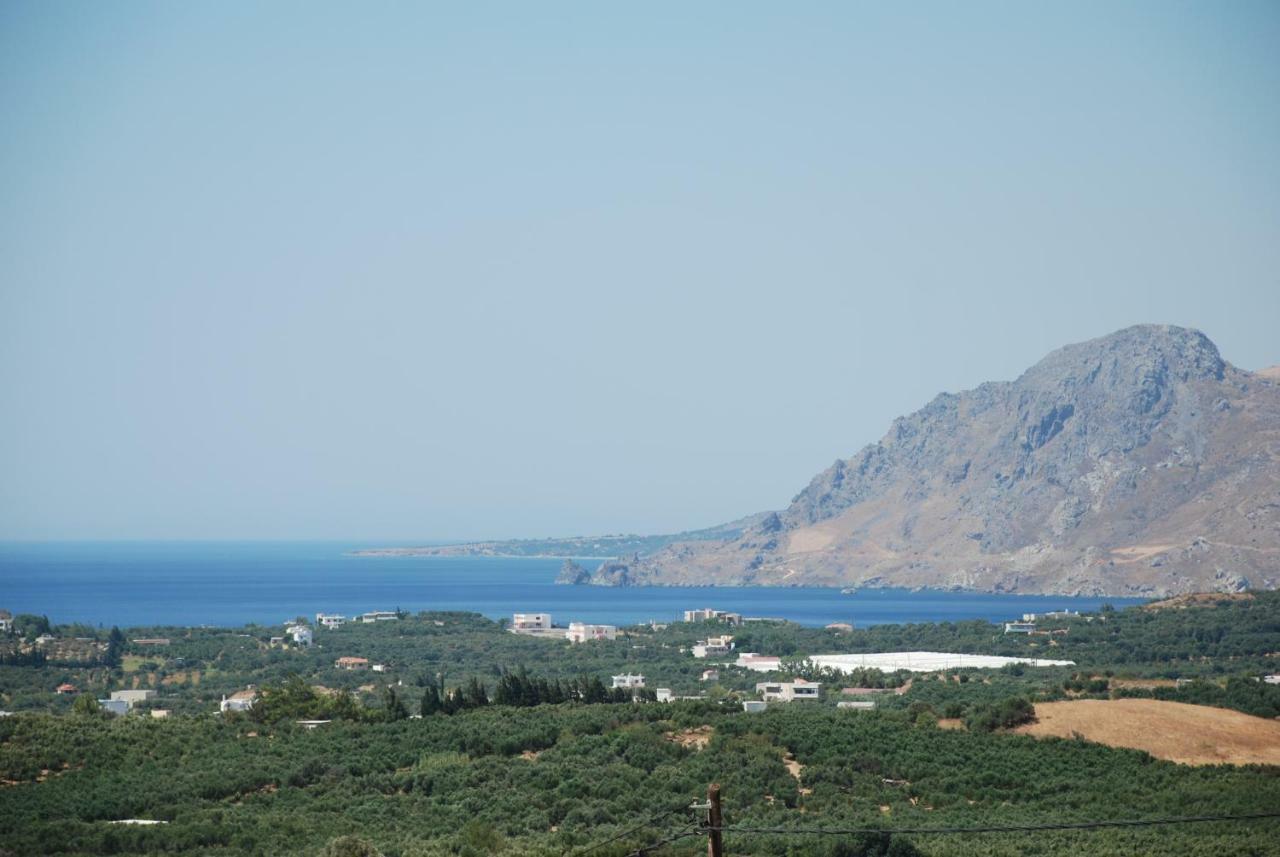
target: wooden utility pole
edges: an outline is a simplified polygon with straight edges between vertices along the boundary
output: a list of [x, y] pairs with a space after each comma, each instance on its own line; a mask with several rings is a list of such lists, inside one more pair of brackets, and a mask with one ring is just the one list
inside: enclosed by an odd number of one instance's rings
[[721, 807], [720, 784], [710, 784], [708, 791], [708, 801], [709, 805], [708, 818], [708, 857], [724, 857], [721, 828], [723, 819]]

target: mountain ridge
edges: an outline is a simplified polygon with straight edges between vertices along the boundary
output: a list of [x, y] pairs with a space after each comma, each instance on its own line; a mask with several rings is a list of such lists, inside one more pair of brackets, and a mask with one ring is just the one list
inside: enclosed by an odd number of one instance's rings
[[1227, 364], [1209, 338], [1197, 330], [1165, 325], [1138, 325], [1051, 352], [1012, 381], [988, 382], [965, 392], [940, 394], [918, 411], [895, 419], [885, 437], [814, 476], [785, 509], [760, 515], [736, 537], [671, 542], [653, 552], [603, 564], [587, 581], [608, 584], [897, 586], [1102, 595], [1154, 595], [1276, 587], [1280, 572], [1280, 386], [1269, 372], [1251, 373]]

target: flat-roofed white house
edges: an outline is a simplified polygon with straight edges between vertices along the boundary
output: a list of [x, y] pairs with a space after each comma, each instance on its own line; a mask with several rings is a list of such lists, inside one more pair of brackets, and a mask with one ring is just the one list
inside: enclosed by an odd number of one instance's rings
[[767, 703], [762, 700], [744, 700], [742, 704], [744, 712], [751, 713], [756, 713], [765, 711], [767, 707]]
[[704, 641], [700, 641], [691, 648], [694, 658], [703, 658], [728, 654], [734, 648], [733, 637], [728, 635], [710, 637]]
[[335, 662], [335, 667], [339, 669], [356, 670], [364, 670], [368, 669], [370, 665], [368, 659], [359, 657], [349, 656], [344, 656], [339, 658]]
[[712, 620], [719, 620], [734, 624], [741, 624], [743, 618], [740, 614], [708, 608], [697, 609], [684, 611], [684, 622], [700, 622]]
[[1004, 634], [1015, 633], [1032, 633], [1036, 631], [1036, 626], [1034, 622], [1006, 622], [1004, 625]]
[[124, 702], [129, 709], [139, 702], [147, 701], [155, 698], [157, 694], [155, 690], [141, 689], [143, 690], [124, 690], [114, 691], [110, 693], [110, 700]]
[[249, 710], [256, 703], [257, 691], [253, 689], [238, 691], [229, 696], [224, 695], [220, 703], [220, 712], [241, 712]]
[[577, 622], [571, 622], [566, 633], [566, 638], [572, 643], [579, 643], [591, 640], [615, 640], [617, 635], [617, 627], [612, 625], [592, 624]]
[[516, 631], [531, 630], [552, 630], [552, 618], [550, 613], [514, 613], [511, 628]]
[[99, 709], [118, 716], [127, 714], [131, 706], [126, 700], [116, 699], [98, 699]]
[[381, 621], [399, 620], [399, 614], [394, 611], [370, 611], [361, 615], [360, 620], [363, 623], [371, 623]]
[[290, 625], [286, 630], [286, 633], [293, 641], [297, 645], [310, 648], [313, 644], [313, 632], [311, 628], [305, 625]]
[[332, 630], [340, 627], [345, 624], [347, 620], [345, 616], [334, 614], [317, 613], [315, 618], [318, 625], [327, 629]]
[[641, 689], [645, 687], [645, 676], [637, 674], [612, 675], [612, 688]]
[[820, 700], [821, 682], [810, 682], [802, 678], [798, 678], [791, 682], [761, 682], [756, 685], [756, 689], [766, 702], [772, 701], [787, 702], [809, 700]]
[[0, 610], [0, 632], [8, 632], [12, 630], [12, 614], [7, 610]]

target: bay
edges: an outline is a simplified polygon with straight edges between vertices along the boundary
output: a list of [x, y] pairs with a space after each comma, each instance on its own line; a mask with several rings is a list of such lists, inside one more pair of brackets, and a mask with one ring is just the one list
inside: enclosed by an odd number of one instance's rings
[[357, 557], [350, 551], [383, 545], [340, 542], [94, 542], [16, 543], [0, 543], [0, 607], [15, 613], [45, 614], [56, 623], [80, 622], [104, 626], [278, 624], [294, 617], [324, 612], [350, 616], [373, 610], [472, 611], [496, 619], [518, 612], [550, 612], [558, 625], [573, 620], [622, 624], [680, 619], [683, 610], [707, 606], [753, 616], [785, 619], [810, 626], [846, 621], [858, 625], [978, 619], [1005, 621], [1025, 613], [1064, 609], [1090, 611], [1107, 602], [1119, 608], [1141, 600], [886, 589], [863, 590], [847, 595], [833, 588], [669, 587], [611, 588], [554, 584], [561, 559], [476, 557]]

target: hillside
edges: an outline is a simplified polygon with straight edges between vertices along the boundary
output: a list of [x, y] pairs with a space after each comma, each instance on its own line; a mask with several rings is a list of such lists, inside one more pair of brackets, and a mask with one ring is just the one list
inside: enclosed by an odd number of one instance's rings
[[1144, 324], [1054, 351], [1011, 382], [987, 383], [959, 394], [941, 394], [919, 411], [895, 420], [885, 437], [816, 475], [784, 510], [761, 516], [739, 533], [721, 538], [679, 541], [623, 562], [611, 562], [588, 580], [609, 584], [905, 586], [1074, 594], [1153, 595], [1275, 587], [1280, 580], [1280, 378], [1237, 369], [1223, 360], [1214, 344], [1198, 330]]
[[755, 515], [706, 529], [663, 535], [646, 535], [624, 534], [597, 536], [576, 536], [556, 538], [501, 540], [440, 545], [374, 548], [352, 551], [352, 555], [394, 557], [423, 556], [483, 556], [593, 558], [628, 556], [650, 553], [675, 542], [730, 539], [737, 537], [764, 518], [768, 512]]

